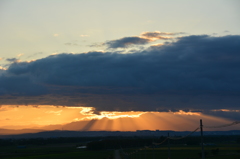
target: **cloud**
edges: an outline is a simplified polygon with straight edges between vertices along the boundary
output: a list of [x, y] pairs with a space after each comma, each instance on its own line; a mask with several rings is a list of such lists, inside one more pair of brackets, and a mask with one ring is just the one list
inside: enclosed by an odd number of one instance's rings
[[89, 47], [103, 47], [105, 43], [94, 43], [90, 45], [86, 45]]
[[6, 61], [11, 62], [17, 62], [19, 60], [16, 58], [7, 58]]
[[18, 54], [17, 57], [20, 57], [24, 55], [25, 54]]
[[[17, 63], [21, 61], [22, 60], [19, 60], [19, 57], [23, 56], [25, 54], [18, 54], [17, 56], [18, 58], [6, 58], [5, 61], [12, 63]], [[8, 64], [6, 65], [4, 66], [6, 66], [10, 65]]]
[[88, 37], [90, 35], [80, 35], [80, 37]]
[[46, 111], [45, 113], [57, 115], [61, 115], [62, 111], [63, 110], [58, 110], [60, 111]]
[[29, 76], [13, 75], [14, 76], [8, 75], [7, 75], [4, 73], [2, 73], [0, 79], [0, 95], [24, 95], [29, 96], [36, 95], [40, 95], [44, 92], [45, 95], [46, 91], [46, 90], [44, 86], [41, 86], [41, 84], [33, 82]]
[[[144, 50], [137, 50], [133, 53], [129, 54], [121, 54], [114, 52], [91, 52], [79, 54], [62, 54], [54, 55], [31, 62], [22, 62], [12, 63], [0, 76], [0, 93], [2, 97], [7, 96], [14, 96], [16, 99], [1, 98], [1, 102], [5, 104], [12, 103], [62, 105], [79, 105], [83, 106], [94, 107], [98, 110], [120, 110], [124, 111], [133, 110], [149, 111], [166, 110], [182, 110], [238, 109], [240, 101], [239, 97], [240, 93], [240, 86], [239, 82], [240, 78], [240, 35], [234, 35], [218, 37], [204, 35], [193, 35], [189, 36], [178, 37], [176, 41], [165, 43], [162, 45], [152, 46]], [[119, 41], [116, 46], [121, 43]]]
[[74, 46], [79, 46], [79, 44], [75, 43], [66, 43], [63, 45]]
[[105, 45], [109, 46], [107, 47], [110, 48], [126, 48], [132, 45], [141, 45], [146, 44], [151, 41], [150, 39], [138, 37], [125, 37], [120, 39], [114, 40], [112, 40], [105, 43]]
[[[144, 32], [139, 36], [124, 37], [120, 39], [108, 41], [102, 45], [106, 45], [109, 48], [127, 48], [136, 45], [144, 45], [154, 41], [162, 39], [163, 40], [172, 39], [172, 37], [168, 37], [171, 35], [175, 35], [180, 34], [182, 33], [171, 33], [155, 31], [156, 32]], [[167, 34], [168, 36], [166, 36]]]
[[224, 109], [226, 110], [222, 109], [219, 109], [215, 110], [211, 110], [205, 111], [202, 113], [209, 115], [219, 117], [233, 120], [238, 121], [240, 121], [240, 110], [232, 110]]
[[73, 40], [73, 41], [65, 43], [64, 44], [64, 45], [73, 46], [81, 46], [78, 44], [78, 40]]
[[0, 74], [4, 71], [2, 70], [7, 70], [7, 68], [0, 66]]
[[172, 35], [185, 34], [182, 32], [175, 33], [165, 32], [156, 31], [154, 32], [145, 32], [141, 33], [141, 37], [142, 36], [150, 38], [164, 39], [168, 39], [171, 37], [163, 37], [167, 35], [169, 36]]

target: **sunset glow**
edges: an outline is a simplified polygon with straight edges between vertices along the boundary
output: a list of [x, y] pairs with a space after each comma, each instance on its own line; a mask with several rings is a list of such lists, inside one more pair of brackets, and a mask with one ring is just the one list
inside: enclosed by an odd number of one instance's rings
[[24, 106], [20, 105], [16, 106], [4, 105], [0, 107], [0, 119], [1, 123], [0, 128], [17, 129], [30, 128], [47, 129], [45, 130], [54, 129], [74, 130], [95, 131], [99, 130], [116, 131], [125, 131], [148, 130], [176, 130], [181, 131], [190, 130], [198, 126], [200, 117], [209, 126], [213, 125], [228, 124], [233, 121], [225, 119], [202, 114], [201, 112], [184, 112], [182, 109], [177, 112], [144, 112], [138, 111], [120, 112], [114, 111], [116, 112], [104, 111], [98, 113], [100, 114], [94, 114], [94, 108], [88, 107], [75, 107], [43, 105], [39, 106]]
[[[1, 22], [0, 36], [1, 45], [0, 50], [0, 133], [8, 132], [23, 129], [22, 133], [51, 130], [98, 131], [172, 130], [177, 131], [195, 130], [198, 126], [201, 118], [206, 130], [211, 131], [240, 130], [240, 110], [239, 106], [240, 100], [240, 64], [240, 13], [239, 8], [240, 0], [230, 0], [174, 1], [159, 0], [139, 1], [116, 1], [102, 0], [74, 1], [56, 0], [51, 1], [43, 0], [6, 0], [0, 2]], [[217, 125], [229, 125], [222, 127]]]

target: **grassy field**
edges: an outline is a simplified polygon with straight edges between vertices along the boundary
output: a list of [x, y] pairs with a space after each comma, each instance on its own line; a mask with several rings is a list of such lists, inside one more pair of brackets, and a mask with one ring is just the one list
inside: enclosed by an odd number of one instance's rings
[[[204, 149], [206, 153], [207, 154], [205, 158], [216, 159], [240, 159], [240, 145], [227, 145], [209, 146], [205, 146]], [[168, 159], [168, 148], [166, 147], [160, 147], [158, 148], [150, 148], [139, 150], [136, 152], [136, 149], [128, 149], [123, 151], [127, 153], [130, 155], [124, 155], [123, 153], [121, 154], [123, 159]], [[201, 146], [172, 146], [170, 149], [171, 159], [200, 159], [201, 150]], [[217, 154], [213, 154], [211, 150], [219, 148], [219, 152]], [[136, 153], [132, 153], [133, 152], [134, 152]]]
[[8, 158], [15, 159], [106, 159], [113, 155], [114, 151], [113, 150], [95, 151], [87, 151], [83, 149], [76, 149], [76, 146], [72, 144], [61, 144], [59, 145], [38, 146], [28, 146], [25, 148], [19, 148], [15, 146], [1, 147], [0, 148], [0, 159]]
[[[70, 159], [68, 158], [75, 159], [112, 159], [111, 156], [113, 156], [114, 150], [106, 150], [92, 151], [88, 151], [84, 149], [76, 149], [76, 144], [51, 144], [53, 145], [39, 146], [27, 146], [24, 148], [13, 146], [0, 147], [0, 158], [2, 159], [6, 158], [19, 159]], [[229, 144], [223, 145], [211, 146], [205, 146], [205, 150], [207, 154], [206, 158], [215, 159], [240, 159], [240, 144]], [[136, 152], [129, 155], [124, 155], [121, 153], [123, 159], [168, 159], [168, 147], [163, 146], [156, 148], [150, 148], [139, 150], [139, 148], [127, 149], [123, 150], [127, 153]], [[187, 146], [181, 145], [175, 146], [171, 145], [171, 159], [200, 159], [199, 153], [201, 153], [201, 146]], [[212, 150], [219, 148], [218, 154], [213, 155]], [[135, 151], [138, 150], [138, 152]]]

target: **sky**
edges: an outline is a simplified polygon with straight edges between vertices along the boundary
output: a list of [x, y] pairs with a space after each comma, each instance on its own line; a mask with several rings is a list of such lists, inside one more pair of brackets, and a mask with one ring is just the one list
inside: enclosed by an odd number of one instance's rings
[[[95, 1], [91, 0], [34, 0], [0, 0], [0, 7], [0, 106], [0, 128], [13, 129], [39, 128], [43, 129], [92, 130], [124, 131], [147, 130], [175, 130], [179, 131], [194, 130], [199, 126], [199, 120], [203, 119], [209, 126], [223, 125], [236, 121], [240, 121], [240, 71], [240, 10], [240, 1], [236, 0], [181, 0], [147, 0], [110, 0]], [[223, 130], [240, 129], [238, 125], [213, 130]]]

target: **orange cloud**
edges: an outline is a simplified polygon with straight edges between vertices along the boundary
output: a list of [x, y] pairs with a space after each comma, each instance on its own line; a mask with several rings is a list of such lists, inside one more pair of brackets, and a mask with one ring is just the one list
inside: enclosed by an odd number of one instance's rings
[[187, 115], [195, 115], [200, 116], [202, 114], [198, 112], [187, 112], [180, 110], [177, 112], [172, 113], [174, 114]]

